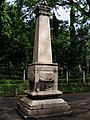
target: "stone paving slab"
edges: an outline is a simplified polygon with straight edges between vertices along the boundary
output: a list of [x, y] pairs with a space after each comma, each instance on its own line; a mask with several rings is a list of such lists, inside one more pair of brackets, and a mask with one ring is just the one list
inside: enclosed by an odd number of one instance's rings
[[[90, 120], [90, 92], [85, 92], [83, 93], [79, 93], [69, 94], [65, 94], [61, 96], [61, 97], [69, 103], [73, 112], [73, 115], [71, 116], [67, 116], [59, 117], [51, 118], [43, 119], [44, 120]], [[20, 115], [15, 109], [17, 104], [17, 102], [19, 99], [19, 97], [0, 97], [0, 120], [23, 120], [23, 119]], [[41, 120], [42, 120], [42, 119], [38, 119]], [[31, 120], [30, 118], [29, 120]]]

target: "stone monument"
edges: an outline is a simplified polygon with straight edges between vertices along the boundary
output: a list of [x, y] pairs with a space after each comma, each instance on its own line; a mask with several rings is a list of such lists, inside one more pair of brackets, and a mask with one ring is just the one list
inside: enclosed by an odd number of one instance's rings
[[43, 117], [64, 115], [70, 113], [70, 106], [59, 96], [63, 93], [60, 91], [58, 91], [58, 67], [57, 63], [53, 63], [52, 60], [52, 51], [51, 44], [50, 25], [50, 17], [49, 19], [50, 13], [50, 8], [47, 4], [46, 2], [43, 2], [38, 5], [37, 6], [35, 10], [36, 17], [36, 21], [35, 38], [34, 46], [33, 59], [33, 63], [28, 66], [28, 76], [29, 86], [28, 90], [25, 91], [26, 96], [21, 99], [20, 100], [17, 105], [18, 109], [19, 112], [26, 118], [38, 118]]

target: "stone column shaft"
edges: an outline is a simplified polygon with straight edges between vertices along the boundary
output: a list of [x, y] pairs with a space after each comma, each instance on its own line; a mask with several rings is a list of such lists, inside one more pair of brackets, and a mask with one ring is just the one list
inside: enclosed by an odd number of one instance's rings
[[[44, 13], [41, 7], [39, 9], [42, 11], [39, 11], [39, 13], [37, 17], [36, 23], [35, 36], [34, 48], [33, 57], [33, 63], [37, 62], [38, 63], [45, 63], [47, 64], [52, 63], [52, 53], [51, 42], [50, 27], [50, 20], [49, 15], [45, 14], [48, 13], [47, 11], [45, 12]], [[47, 10], [46, 7], [45, 10]]]

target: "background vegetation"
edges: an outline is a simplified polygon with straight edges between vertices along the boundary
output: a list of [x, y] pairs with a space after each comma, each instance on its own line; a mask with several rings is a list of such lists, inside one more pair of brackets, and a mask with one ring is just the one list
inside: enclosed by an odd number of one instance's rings
[[[53, 48], [53, 61], [57, 63], [58, 63], [59, 69], [59, 75], [60, 79], [63, 78], [61, 82], [65, 79], [67, 83], [70, 86], [74, 86], [69, 83], [71, 83], [75, 80], [76, 83], [79, 84], [83, 82], [82, 78], [83, 71], [85, 71], [86, 78], [86, 82], [90, 80], [88, 79], [90, 75], [90, 67], [88, 66], [89, 62], [90, 54], [90, 25], [89, 18], [90, 20], [89, 6], [86, 0], [76, 0], [78, 1], [72, 0], [46, 0], [48, 4], [52, 7], [51, 24], [52, 50]], [[5, 91], [4, 88], [9, 88], [5, 86], [11, 86], [10, 91], [12, 92], [12, 86], [15, 87], [14, 92], [16, 88], [15, 86], [20, 86], [16, 89], [19, 89], [21, 85], [22, 87], [23, 89], [23, 83], [26, 87], [25, 79], [27, 79], [27, 66], [32, 62], [33, 46], [35, 30], [35, 23], [36, 19], [34, 14], [33, 11], [34, 10], [36, 5], [41, 1], [39, 0], [15, 0], [14, 3], [9, 3], [5, 0], [0, 0], [0, 89], [4, 91]], [[60, 14], [59, 7], [61, 7], [65, 10], [70, 11], [70, 21], [67, 21], [58, 19]], [[21, 83], [20, 84], [16, 85], [15, 80], [19, 81], [23, 79], [25, 81]], [[64, 88], [68, 88], [67, 86], [62, 83], [64, 87]], [[3, 84], [2, 85], [2, 81], [7, 81]], [[6, 84], [9, 80], [10, 83]], [[79, 82], [78, 78], [79, 78], [81, 82]], [[82, 83], [80, 87], [83, 86]], [[61, 86], [62, 90], [64, 89]], [[69, 80], [68, 82], [68, 78], [69, 76]], [[86, 86], [88, 85], [84, 83]], [[58, 17], [55, 16], [57, 15]], [[89, 86], [89, 81], [88, 84]]]

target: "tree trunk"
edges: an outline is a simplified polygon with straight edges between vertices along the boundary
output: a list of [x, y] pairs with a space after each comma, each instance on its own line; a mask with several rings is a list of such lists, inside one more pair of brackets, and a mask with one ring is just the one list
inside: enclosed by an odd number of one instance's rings
[[83, 71], [83, 83], [85, 83], [85, 71]]
[[69, 77], [68, 68], [66, 71], [66, 81], [68, 84]]
[[23, 71], [23, 77], [24, 83], [26, 78], [25, 73], [25, 68]]
[[89, 74], [89, 59], [88, 57], [86, 62], [87, 66], [87, 77]]

